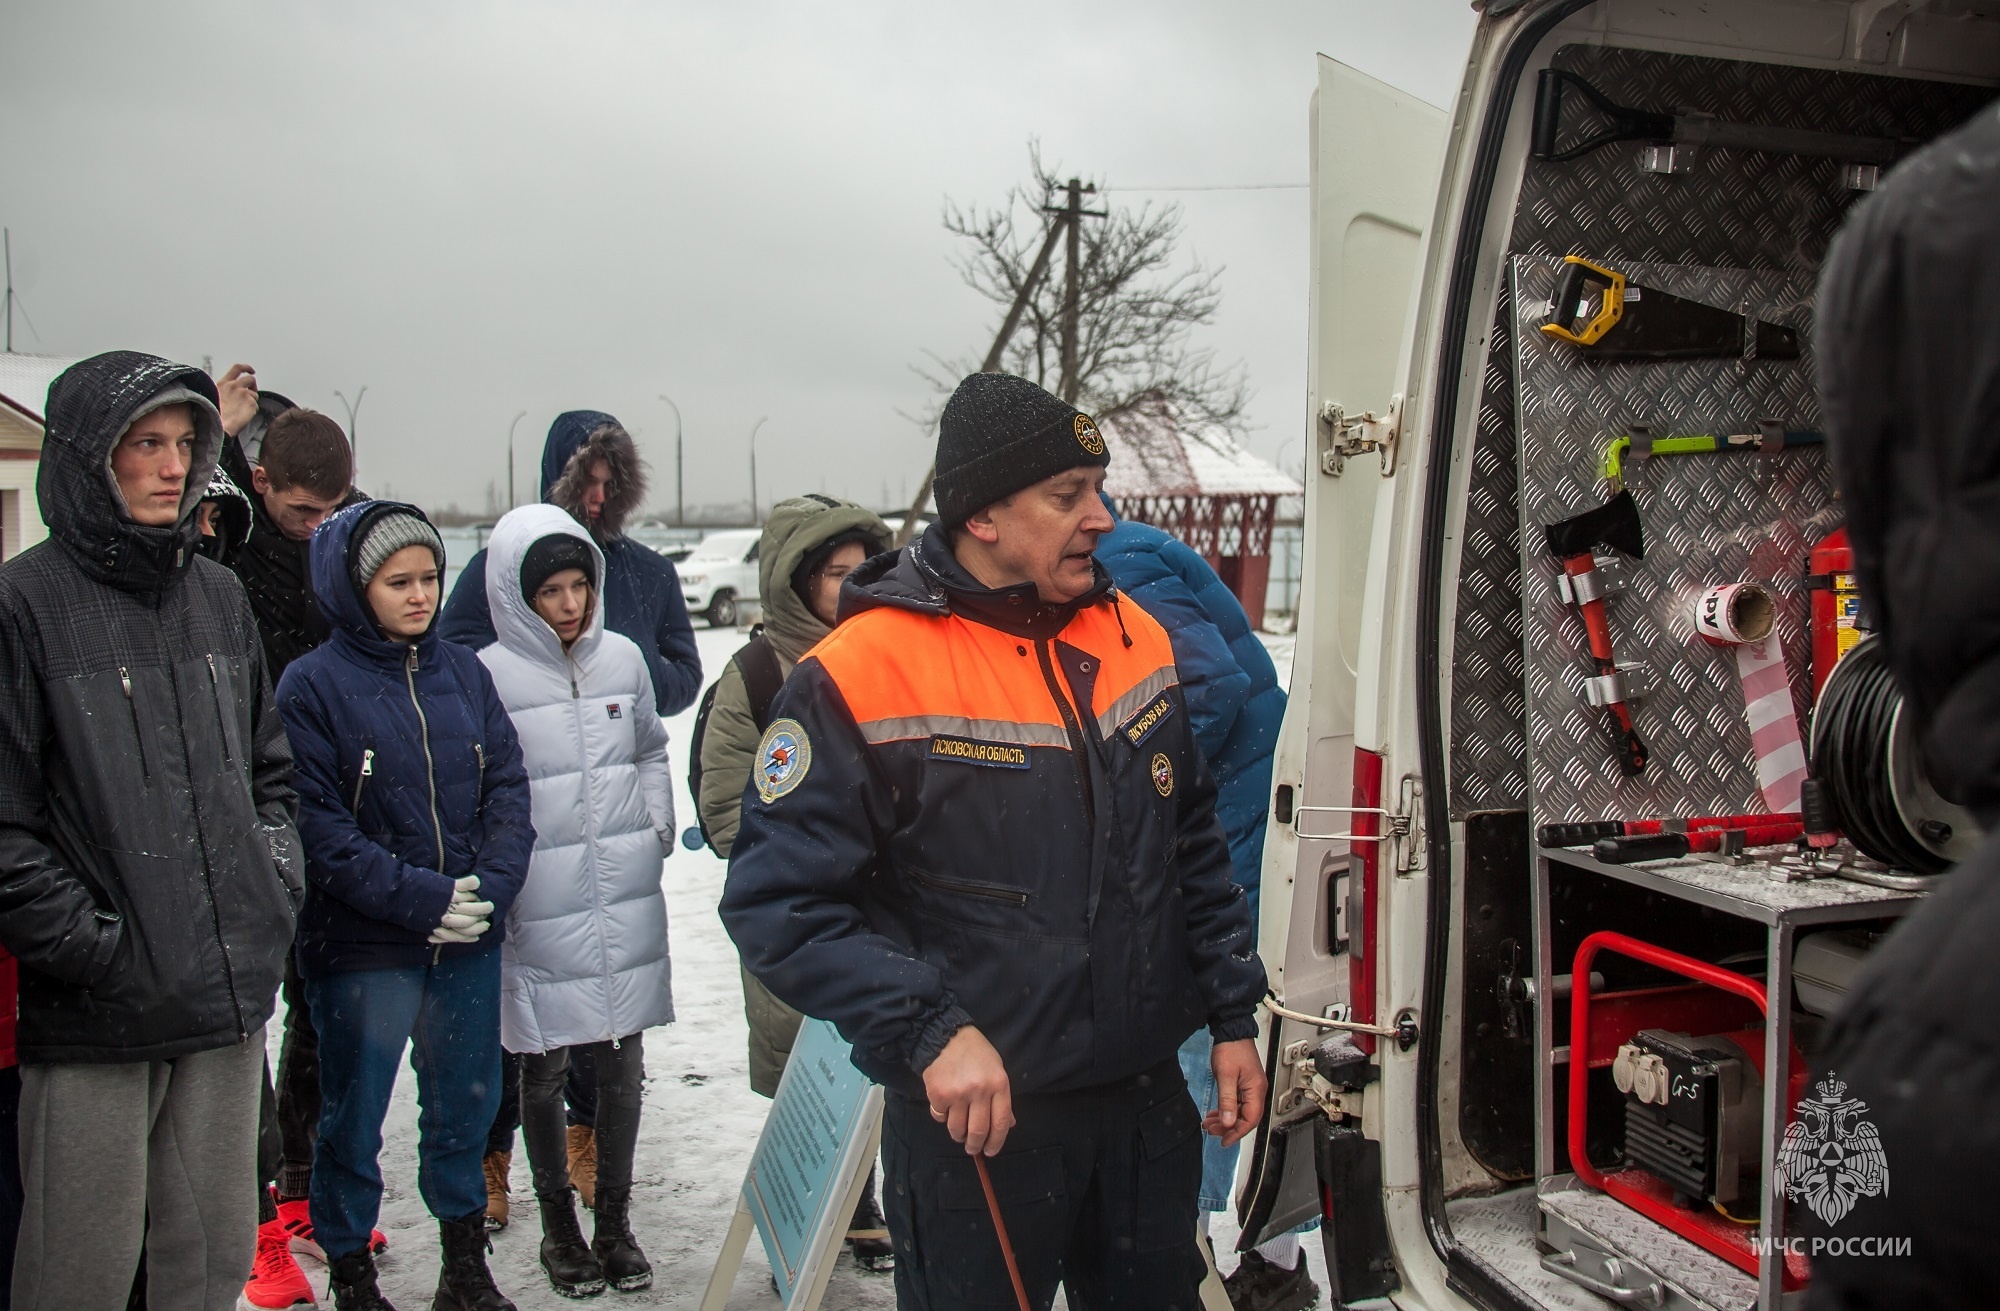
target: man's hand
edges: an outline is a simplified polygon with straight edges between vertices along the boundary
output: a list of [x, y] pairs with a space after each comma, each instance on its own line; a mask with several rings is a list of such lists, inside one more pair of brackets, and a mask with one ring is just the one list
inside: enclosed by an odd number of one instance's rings
[[1211, 1065], [1218, 1086], [1218, 1106], [1203, 1118], [1203, 1132], [1220, 1139], [1223, 1146], [1232, 1146], [1256, 1128], [1262, 1118], [1268, 1089], [1267, 1079], [1253, 1038], [1214, 1044]]
[[1010, 1081], [998, 1053], [977, 1029], [969, 1025], [958, 1030], [935, 1060], [922, 1072], [933, 1118], [946, 1124], [953, 1140], [964, 1144], [969, 1155], [997, 1156], [1015, 1122], [1011, 1107]]
[[232, 437], [240, 433], [256, 415], [258, 407], [257, 380], [252, 366], [240, 362], [232, 365], [217, 383], [220, 415], [225, 433]]

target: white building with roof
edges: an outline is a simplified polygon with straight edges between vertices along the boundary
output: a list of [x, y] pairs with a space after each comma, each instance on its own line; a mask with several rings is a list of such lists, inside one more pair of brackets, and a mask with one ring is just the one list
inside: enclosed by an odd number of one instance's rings
[[1112, 453], [1105, 488], [1125, 517], [1153, 525], [1175, 535], [1206, 559], [1243, 605], [1254, 629], [1262, 626], [1270, 577], [1273, 528], [1280, 500], [1301, 495], [1302, 485], [1225, 434], [1185, 432], [1169, 420], [1136, 413], [1101, 420]]

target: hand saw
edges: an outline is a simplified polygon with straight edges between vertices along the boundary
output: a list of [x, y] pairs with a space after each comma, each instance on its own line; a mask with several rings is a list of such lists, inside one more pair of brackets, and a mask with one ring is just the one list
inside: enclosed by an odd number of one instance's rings
[[1587, 357], [1600, 360], [1657, 360], [1719, 358], [1798, 359], [1800, 342], [1794, 329], [1628, 282], [1624, 274], [1576, 255], [1567, 255], [1540, 332], [1578, 347]]

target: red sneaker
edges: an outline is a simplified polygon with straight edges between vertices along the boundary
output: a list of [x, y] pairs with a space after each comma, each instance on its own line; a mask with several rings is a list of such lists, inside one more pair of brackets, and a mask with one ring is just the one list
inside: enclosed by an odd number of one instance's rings
[[244, 1304], [265, 1311], [316, 1311], [317, 1305], [313, 1288], [290, 1251], [290, 1235], [280, 1220], [260, 1224], [251, 1278], [244, 1287], [242, 1296]]
[[[277, 1202], [279, 1222], [289, 1235], [293, 1250], [310, 1256], [322, 1262], [326, 1259], [323, 1251], [314, 1240], [308, 1200], [298, 1200]], [[377, 1255], [385, 1251], [388, 1245], [385, 1235], [379, 1229], [371, 1231], [369, 1250]]]

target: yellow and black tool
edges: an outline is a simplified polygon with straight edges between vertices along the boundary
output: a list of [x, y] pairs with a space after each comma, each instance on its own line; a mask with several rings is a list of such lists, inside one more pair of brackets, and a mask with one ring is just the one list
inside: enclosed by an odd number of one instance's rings
[[1539, 329], [1544, 335], [1576, 345], [1588, 358], [1602, 360], [1658, 360], [1718, 358], [1798, 359], [1800, 345], [1794, 328], [1748, 318], [1734, 312], [1632, 283], [1619, 271], [1576, 255], [1566, 256], [1548, 313]]

